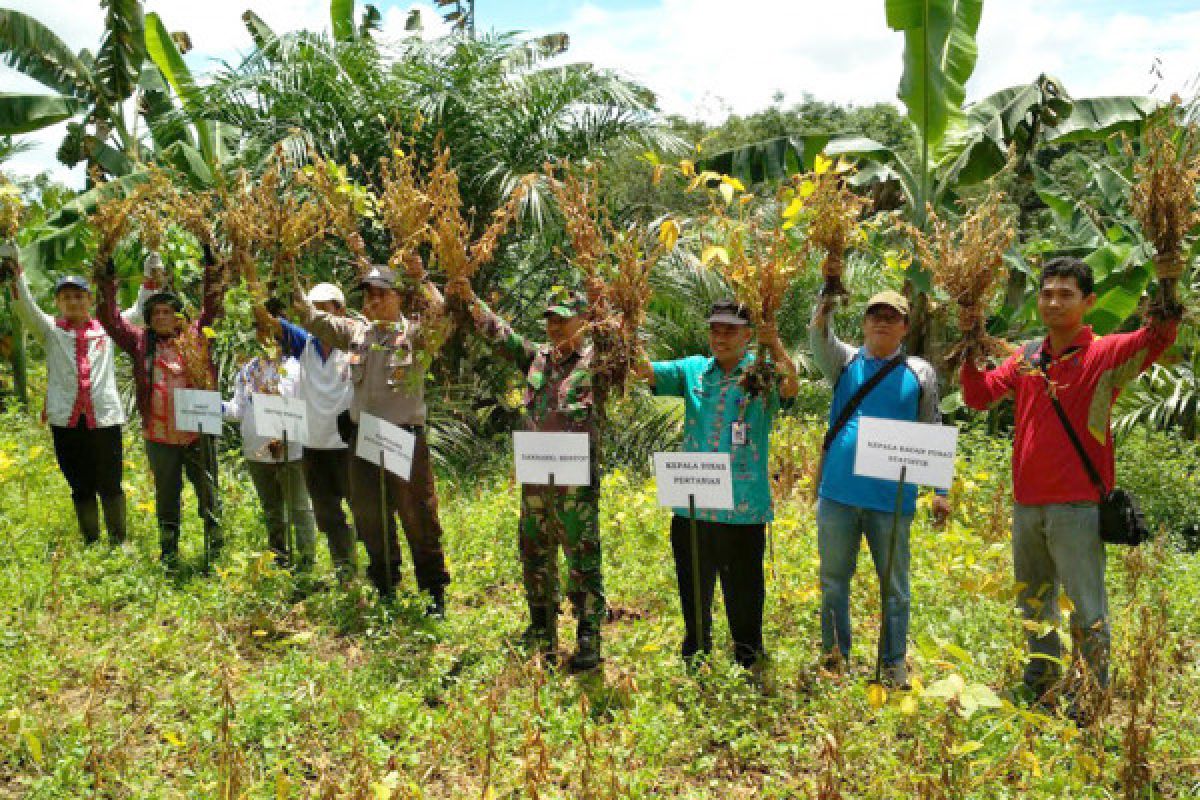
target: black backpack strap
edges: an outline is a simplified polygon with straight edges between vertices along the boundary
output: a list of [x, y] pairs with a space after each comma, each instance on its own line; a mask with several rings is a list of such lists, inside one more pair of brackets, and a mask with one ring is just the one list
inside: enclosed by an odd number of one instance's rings
[[877, 386], [895, 369], [906, 361], [906, 355], [902, 353], [890, 360], [882, 367], [872, 377], [862, 384], [853, 396], [849, 399], [836, 420], [829, 428], [825, 435], [822, 445], [822, 453], [827, 452], [832, 443], [848, 423], [870, 392]]

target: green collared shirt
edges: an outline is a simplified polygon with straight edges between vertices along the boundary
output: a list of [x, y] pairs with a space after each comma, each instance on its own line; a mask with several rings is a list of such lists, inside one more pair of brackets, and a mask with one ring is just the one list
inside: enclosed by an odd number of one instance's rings
[[[773, 389], [764, 396], [749, 398], [738, 384], [742, 374], [756, 357], [748, 351], [731, 374], [725, 375], [713, 357], [693, 356], [672, 361], [653, 363], [656, 396], [682, 396], [685, 404], [685, 419], [682, 452], [730, 452], [733, 480], [734, 511], [697, 509], [697, 519], [728, 524], [762, 524], [773, 520], [769, 473], [769, 440], [771, 425], [782, 405], [777, 390]], [[732, 425], [739, 420], [747, 425], [745, 445], [732, 444]], [[688, 516], [688, 508], [675, 508], [676, 515]]]

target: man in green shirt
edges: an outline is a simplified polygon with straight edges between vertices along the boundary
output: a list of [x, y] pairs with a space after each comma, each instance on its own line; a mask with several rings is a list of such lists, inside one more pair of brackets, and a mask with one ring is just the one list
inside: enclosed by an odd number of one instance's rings
[[530, 646], [537, 646], [549, 662], [557, 658], [558, 562], [557, 549], [560, 541], [568, 564], [567, 590], [577, 621], [577, 650], [568, 663], [572, 672], [593, 669], [600, 663], [601, 627], [606, 608], [602, 577], [598, 511], [599, 494], [598, 439], [603, 422], [606, 387], [596, 373], [596, 353], [585, 337], [587, 300], [582, 295], [562, 290], [551, 294], [545, 312], [547, 344], [526, 339], [476, 297], [465, 280], [448, 284], [446, 294], [466, 304], [478, 333], [525, 375], [523, 402], [525, 431], [587, 433], [591, 444], [591, 484], [577, 487], [522, 486], [519, 546], [531, 623], [523, 637]]
[[756, 336], [769, 353], [777, 378], [763, 393], [749, 394], [743, 387], [743, 380], [756, 357], [748, 348], [755, 335], [747, 309], [733, 302], [722, 301], [714, 304], [708, 320], [711, 356], [693, 356], [667, 362], [641, 362], [636, 373], [649, 383], [656, 395], [682, 397], [686, 406], [683, 451], [730, 453], [734, 496], [734, 510], [697, 510], [703, 631], [697, 631], [692, 605], [694, 579], [688, 509], [674, 509], [671, 538], [686, 634], [681, 650], [685, 660], [711, 649], [711, 605], [716, 579], [719, 574], [737, 663], [750, 668], [765, 656], [762, 639], [762, 616], [765, 594], [763, 567], [766, 524], [774, 519], [768, 470], [768, 443], [772, 422], [782, 403], [794, 398], [799, 388], [795, 368], [773, 325], [762, 325]]

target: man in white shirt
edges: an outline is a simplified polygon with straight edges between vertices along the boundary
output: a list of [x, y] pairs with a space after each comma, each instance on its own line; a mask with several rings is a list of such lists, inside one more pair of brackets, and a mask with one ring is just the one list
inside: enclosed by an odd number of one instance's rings
[[99, 540], [101, 505], [110, 541], [116, 545], [126, 539], [126, 500], [122, 485], [123, 459], [121, 430], [126, 418], [118, 392], [114, 368], [116, 350], [110, 337], [91, 315], [93, 296], [88, 281], [72, 275], [58, 280], [53, 290], [58, 317], [43, 312], [38, 306], [23, 275], [14, 248], [8, 247], [0, 255], [0, 284], [9, 283], [17, 314], [43, 345], [47, 363], [46, 418], [51, 428], [56, 458], [68, 484], [81, 534], [87, 545]]

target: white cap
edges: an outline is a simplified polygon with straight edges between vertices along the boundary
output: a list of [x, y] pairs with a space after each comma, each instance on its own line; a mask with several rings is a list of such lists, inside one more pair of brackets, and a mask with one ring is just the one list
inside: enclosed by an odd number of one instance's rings
[[345, 308], [345, 300], [344, 295], [341, 289], [332, 283], [320, 283], [313, 287], [309, 292], [307, 298], [309, 302], [314, 304], [322, 302], [328, 302], [332, 301]]

